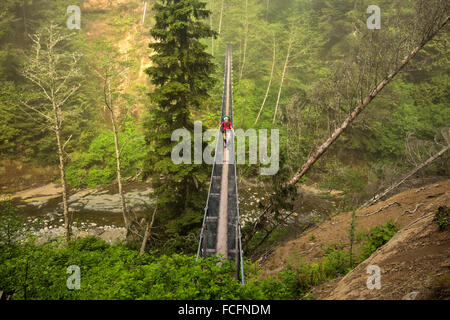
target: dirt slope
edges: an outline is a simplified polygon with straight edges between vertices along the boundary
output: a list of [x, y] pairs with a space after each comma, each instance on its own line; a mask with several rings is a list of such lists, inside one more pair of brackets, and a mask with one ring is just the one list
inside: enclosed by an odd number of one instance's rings
[[[363, 230], [367, 230], [374, 226], [383, 224], [390, 220], [396, 221], [400, 229], [408, 225], [412, 222], [420, 217], [436, 210], [439, 206], [450, 205], [450, 179], [410, 190], [398, 194], [386, 200], [364, 209], [357, 212], [357, 231]], [[300, 259], [311, 262], [313, 262], [321, 258], [324, 253], [323, 248], [336, 243], [344, 243], [348, 242], [348, 230], [351, 219], [351, 212], [337, 214], [329, 220], [325, 221], [306, 231], [299, 237], [286, 243], [275, 249], [273, 253], [265, 261], [261, 263], [266, 275], [277, 275], [288, 263], [294, 263]], [[422, 256], [427, 253], [428, 248], [425, 244], [422, 251], [412, 252], [412, 257], [416, 254]], [[445, 250], [448, 254], [450, 251], [447, 241]]]
[[[394, 236], [388, 243], [381, 247], [367, 259], [340, 280], [320, 286], [312, 290], [314, 297], [318, 299], [408, 299], [450, 299], [450, 227], [443, 231], [439, 230], [437, 224], [433, 221], [435, 214], [431, 212], [417, 219]], [[372, 265], [378, 266], [380, 270], [380, 288], [369, 289], [367, 285], [368, 278], [372, 275], [373, 271], [368, 274], [368, 268]]]

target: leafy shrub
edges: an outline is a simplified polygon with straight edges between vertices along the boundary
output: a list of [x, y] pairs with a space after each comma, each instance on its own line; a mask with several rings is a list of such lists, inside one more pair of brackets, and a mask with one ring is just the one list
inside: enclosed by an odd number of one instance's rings
[[365, 236], [364, 243], [360, 249], [361, 256], [360, 257], [361, 261], [366, 259], [374, 252], [380, 247], [386, 243], [394, 236], [398, 229], [394, 221], [389, 221], [384, 224], [380, 226], [376, 226], [370, 229], [367, 235]]
[[328, 279], [334, 279], [340, 275], [345, 274], [350, 270], [349, 259], [349, 252], [345, 250], [341, 249], [336, 249], [338, 250], [333, 250], [328, 253], [323, 259], [322, 266], [323, 271]]
[[450, 294], [450, 277], [449, 273], [444, 275], [437, 276], [435, 275], [431, 275], [429, 276], [433, 279], [432, 286], [431, 296], [427, 297], [427, 299], [439, 300], [443, 300], [448, 299], [448, 298]]
[[[73, 161], [67, 165], [66, 172], [67, 180], [70, 185], [78, 187], [94, 187], [109, 183], [115, 179], [116, 175], [116, 159], [113, 133], [109, 130], [102, 130], [97, 137], [93, 139], [86, 153], [72, 155]], [[145, 153], [145, 144], [143, 136], [139, 133], [132, 119], [127, 119], [123, 128], [119, 135], [119, 145], [123, 148], [121, 152], [121, 159], [122, 173], [123, 177], [135, 175], [138, 169], [143, 167], [142, 161]]]
[[4, 199], [0, 201], [0, 245], [6, 245], [10, 246], [14, 244], [20, 237], [22, 233], [21, 231], [23, 227], [23, 220], [18, 217], [15, 209], [12, 205], [10, 199]]
[[76, 241], [72, 243], [71, 247], [73, 250], [86, 251], [100, 251], [104, 250], [108, 248], [108, 244], [104, 241], [95, 236], [91, 235], [88, 235], [88, 236], [81, 238]]
[[[218, 266], [219, 258], [215, 257], [195, 261], [195, 257], [179, 254], [157, 256], [147, 253], [140, 255], [137, 250], [132, 250], [120, 243], [112, 245], [94, 237], [87, 237], [72, 241], [69, 247], [62, 246], [58, 241], [39, 245], [29, 242], [21, 246], [12, 254], [6, 251], [6, 246], [0, 247], [0, 286], [5, 292], [13, 293], [13, 299], [182, 299], [291, 299], [295, 298], [284, 283], [275, 278], [261, 279], [254, 270], [246, 272], [246, 284], [242, 285], [234, 279], [233, 265], [229, 262], [222, 262], [222, 267]], [[81, 271], [81, 290], [69, 290], [65, 284], [70, 275], [66, 273], [69, 265], [78, 265]]]
[[436, 212], [435, 211], [435, 216], [434, 220], [437, 224], [438, 225], [440, 230], [445, 230], [449, 223], [450, 213], [450, 207], [444, 206], [440, 206]]
[[345, 274], [351, 270], [349, 264], [349, 253], [338, 246], [331, 246], [324, 249], [325, 254], [319, 263], [308, 263], [304, 261], [300, 261], [296, 266], [288, 265], [280, 274], [281, 279], [290, 295], [296, 297], [304, 297], [311, 299], [311, 295], [305, 296], [312, 287], [324, 283], [337, 277]]
[[299, 297], [306, 299], [311, 299], [313, 298], [308, 292], [311, 288], [346, 274], [353, 269], [353, 263], [359, 264], [369, 256], [378, 248], [390, 240], [397, 230], [397, 226], [394, 222], [390, 221], [382, 225], [371, 228], [368, 233], [360, 236], [364, 241], [361, 250], [359, 261], [354, 261], [350, 259], [352, 254], [350, 251], [345, 249], [345, 244], [341, 243], [332, 244], [322, 250], [326, 253], [318, 263], [308, 263], [304, 261], [299, 261], [296, 266], [288, 265], [280, 274], [282, 282], [290, 296]]

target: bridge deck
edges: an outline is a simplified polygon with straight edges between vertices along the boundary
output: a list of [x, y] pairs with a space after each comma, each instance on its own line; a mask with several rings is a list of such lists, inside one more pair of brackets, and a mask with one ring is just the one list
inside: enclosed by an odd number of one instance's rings
[[[240, 279], [244, 284], [244, 278], [242, 258], [241, 237], [241, 232], [239, 218], [239, 213], [235, 159], [234, 130], [230, 130], [227, 135], [227, 146], [223, 147], [222, 137], [221, 132], [218, 133], [214, 164], [212, 170], [210, 186], [204, 217], [197, 255], [197, 259], [201, 256], [206, 257], [212, 255], [221, 255], [226, 258], [234, 260], [236, 267], [236, 279]], [[228, 44], [225, 58], [224, 85], [222, 103], [222, 117], [227, 114], [233, 123], [232, 92], [232, 69], [231, 48]]]

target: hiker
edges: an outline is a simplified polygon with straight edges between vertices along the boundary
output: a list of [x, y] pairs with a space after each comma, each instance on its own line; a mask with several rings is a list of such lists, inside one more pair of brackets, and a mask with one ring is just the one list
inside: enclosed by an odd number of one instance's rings
[[232, 124], [229, 120], [229, 118], [228, 116], [224, 116], [223, 120], [220, 125], [220, 129], [222, 133], [224, 142], [224, 147], [226, 147], [226, 134], [227, 130], [233, 129], [232, 128]]

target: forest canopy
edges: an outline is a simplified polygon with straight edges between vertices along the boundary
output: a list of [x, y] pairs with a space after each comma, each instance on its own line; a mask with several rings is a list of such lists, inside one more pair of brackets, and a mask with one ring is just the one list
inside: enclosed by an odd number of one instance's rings
[[[89, 1], [7, 0], [0, 3], [0, 155], [2, 160], [14, 160], [38, 166], [63, 164], [68, 191], [77, 188], [92, 188], [135, 177], [152, 184], [158, 197], [157, 206], [162, 214], [156, 215], [155, 222], [164, 239], [174, 239], [173, 248], [193, 252], [196, 242], [188, 240], [199, 231], [209, 178], [209, 166], [176, 166], [170, 162], [171, 132], [180, 127], [191, 129], [194, 121], [201, 120], [205, 129], [218, 127], [222, 97], [223, 62], [227, 43], [233, 47], [233, 85], [234, 127], [245, 129], [278, 129], [280, 133], [280, 170], [273, 178], [258, 175], [260, 164], [243, 164], [238, 166], [239, 177], [267, 185], [272, 192], [281, 193], [286, 183], [364, 100], [381, 81], [397, 70], [393, 79], [327, 150], [301, 181], [317, 184], [324, 189], [343, 191], [345, 205], [358, 205], [385, 188], [447, 145], [450, 119], [449, 93], [448, 24], [424, 43], [448, 15], [449, 7], [445, 1], [401, 0], [379, 0], [381, 27], [373, 29], [368, 27], [370, 0], [213, 0], [151, 1], [145, 22], [142, 16], [141, 1], [128, 0], [120, 4], [99, 4], [97, 8]], [[64, 40], [58, 50], [62, 53], [77, 53], [77, 75], [62, 86], [76, 85], [77, 89], [56, 113], [63, 124], [55, 137], [53, 126], [32, 112], [50, 116], [39, 90], [24, 72], [34, 56], [36, 34], [42, 34], [51, 23], [59, 27]], [[420, 176], [449, 176], [448, 154], [444, 154], [420, 171]], [[73, 30], [66, 28], [69, 4], [81, 7], [81, 28]], [[417, 45], [424, 45], [404, 67], [400, 63]], [[149, 223], [135, 227], [143, 233]], [[128, 214], [124, 205], [124, 220]]]

